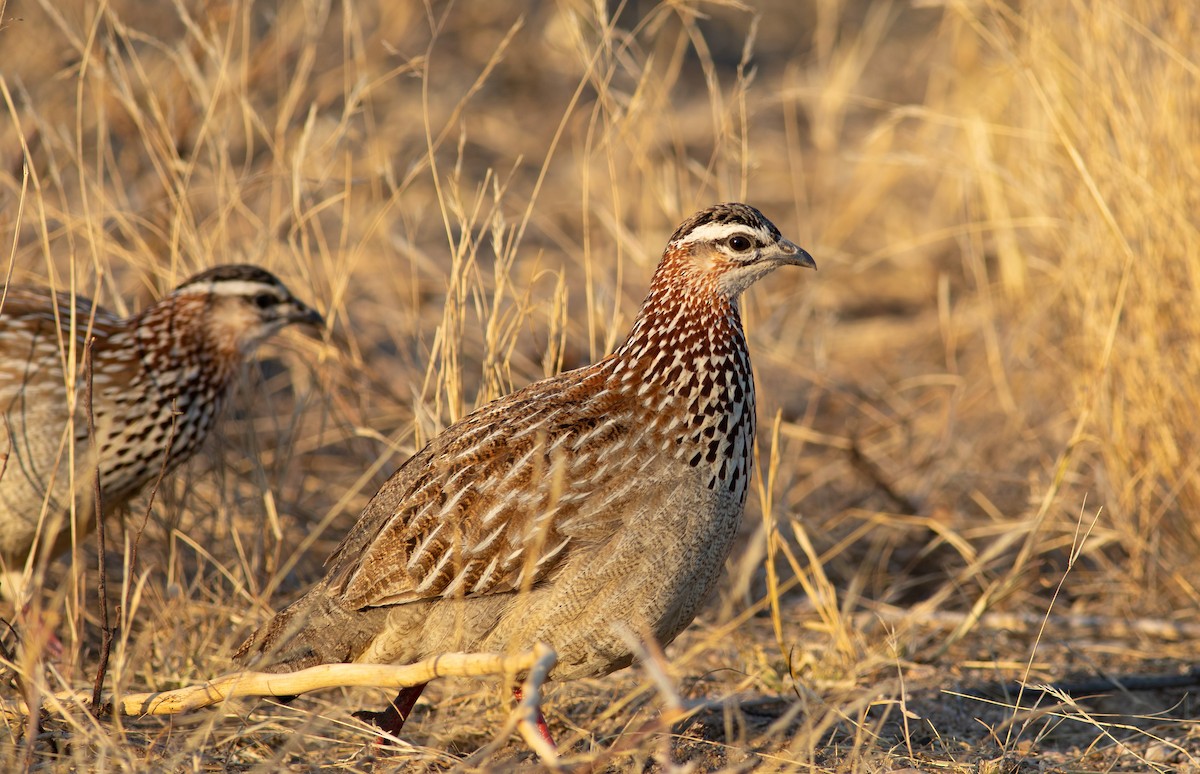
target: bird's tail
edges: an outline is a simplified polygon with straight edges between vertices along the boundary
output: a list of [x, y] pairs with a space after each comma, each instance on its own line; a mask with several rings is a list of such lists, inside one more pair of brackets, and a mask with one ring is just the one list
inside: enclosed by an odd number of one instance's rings
[[339, 604], [338, 600], [327, 593], [322, 582], [304, 596], [281, 611], [249, 637], [235, 652], [233, 658], [248, 668], [270, 672], [290, 672], [322, 664], [350, 662], [367, 647], [377, 629], [373, 619], [386, 614], [386, 609], [349, 610]]

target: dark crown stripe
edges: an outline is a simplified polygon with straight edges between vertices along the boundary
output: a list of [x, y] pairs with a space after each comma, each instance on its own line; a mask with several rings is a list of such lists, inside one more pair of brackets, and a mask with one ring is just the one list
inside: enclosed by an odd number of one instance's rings
[[282, 283], [270, 272], [256, 266], [243, 264], [229, 264], [215, 267], [202, 272], [190, 278], [178, 286], [177, 290], [181, 290], [193, 285], [233, 281], [249, 282], [282, 287]]
[[670, 239], [671, 244], [682, 241], [694, 230], [708, 224], [728, 225], [741, 224], [753, 229], [766, 230], [776, 242], [782, 239], [782, 235], [774, 224], [770, 221], [757, 209], [744, 203], [732, 202], [715, 205], [697, 213], [682, 223]]

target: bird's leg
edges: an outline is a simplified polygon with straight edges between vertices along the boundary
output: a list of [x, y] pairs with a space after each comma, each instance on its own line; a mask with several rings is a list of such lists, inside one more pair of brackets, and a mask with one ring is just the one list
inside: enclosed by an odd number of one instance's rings
[[384, 732], [393, 736], [398, 736], [427, 683], [423, 683], [413, 686], [402, 688], [387, 709], [378, 712], [362, 710], [353, 713], [353, 717], [372, 723]]
[[[538, 733], [551, 747], [556, 749], [557, 747], [550, 733], [547, 722], [540, 706], [537, 709], [536, 726]], [[523, 698], [523, 690], [518, 686], [514, 686], [512, 690], [514, 698], [519, 705]]]
[[32, 640], [38, 643], [47, 657], [56, 663], [63, 659], [65, 652], [65, 646], [56, 633], [55, 618], [38, 615], [36, 618], [32, 616], [26, 619], [29, 630], [33, 635]]
[[[65, 648], [56, 631], [59, 623], [58, 616], [45, 613], [43, 609], [35, 606], [33, 601], [29, 600], [17, 607], [15, 619], [18, 623], [19, 638], [22, 634], [24, 647], [34, 649], [50, 660], [57, 662], [63, 659]], [[14, 628], [6, 621], [9, 629]]]
[[[64, 652], [64, 646], [55, 631], [59, 622], [54, 615], [43, 615], [40, 606], [36, 606], [32, 591], [25, 582], [24, 573], [20, 570], [0, 570], [0, 598], [11, 601], [14, 609], [13, 620], [0, 619], [0, 626], [7, 627], [8, 633], [23, 643], [26, 648], [36, 648], [51, 659], [56, 661], [60, 660]], [[4, 461], [0, 453], [0, 465]]]

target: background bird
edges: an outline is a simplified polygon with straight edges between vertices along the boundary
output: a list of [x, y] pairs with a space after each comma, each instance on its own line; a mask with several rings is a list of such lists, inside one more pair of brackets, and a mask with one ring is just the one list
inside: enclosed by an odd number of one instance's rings
[[[206, 438], [230, 392], [240, 366], [264, 340], [291, 323], [321, 327], [322, 316], [301, 302], [272, 273], [250, 265], [224, 265], [198, 274], [137, 315], [123, 320], [85, 299], [25, 291], [8, 291], [0, 306], [0, 564], [3, 595], [13, 600], [20, 596], [23, 573], [35, 552], [53, 556], [65, 549], [71, 538], [68, 520], [73, 501], [80, 535], [90, 528], [94, 513], [93, 474], [98, 464], [102, 503], [106, 514], [122, 506], [162, 473], [184, 462]], [[95, 444], [89, 439], [85, 405], [84, 354], [87, 337], [94, 336], [92, 412], [96, 431]]]
[[[403, 663], [450, 651], [514, 651], [545, 641], [559, 656], [550, 678], [560, 680], [603, 675], [632, 663], [630, 633], [669, 643], [690, 623], [714, 587], [738, 530], [749, 485], [755, 430], [754, 384], [736, 299], [754, 282], [782, 264], [815, 268], [815, 262], [752, 206], [734, 203], [716, 205], [685, 220], [670, 239], [629, 337], [613, 354], [591, 365], [535, 383], [475, 411], [440, 434], [399, 468], [368, 504], [358, 521], [327, 561], [327, 574], [306, 595], [273, 618], [241, 645], [234, 658], [277, 672], [336, 662]], [[403, 690], [384, 713], [361, 713], [397, 734], [424, 685]]]

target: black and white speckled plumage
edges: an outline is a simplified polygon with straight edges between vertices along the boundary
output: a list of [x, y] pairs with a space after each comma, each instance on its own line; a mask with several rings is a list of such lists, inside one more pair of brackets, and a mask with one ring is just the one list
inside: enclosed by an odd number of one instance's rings
[[258, 667], [281, 672], [329, 662], [405, 663], [452, 650], [513, 652], [543, 640], [558, 652], [553, 680], [602, 675], [629, 664], [633, 656], [621, 630], [650, 634], [666, 645], [693, 619], [718, 577], [740, 523], [749, 484], [754, 436], [754, 385], [736, 300], [749, 284], [782, 264], [816, 267], [809, 255], [782, 236], [755, 208], [723, 203], [685, 220], [668, 244], [631, 333], [617, 351], [597, 363], [532, 384], [479, 409], [444, 431], [395, 472], [328, 560], [326, 578], [246, 640], [235, 657]]
[[13, 599], [35, 539], [51, 555], [58, 553], [69, 538], [65, 517], [74, 499], [81, 527], [90, 525], [93, 455], [84, 411], [83, 360], [87, 335], [95, 337], [93, 361], [93, 406], [102, 496], [107, 511], [121, 507], [159, 474], [165, 464], [169, 470], [189, 457], [212, 430], [240, 364], [262, 341], [289, 323], [319, 324], [322, 318], [295, 298], [273, 274], [252, 265], [226, 265], [196, 275], [136, 316], [124, 320], [81, 298], [26, 291], [9, 291], [0, 307], [0, 466], [0, 566], [4, 594]]

